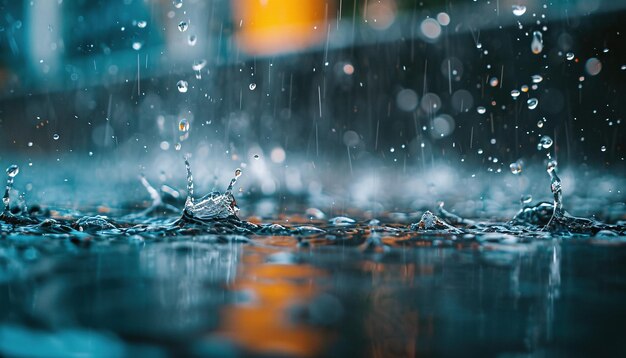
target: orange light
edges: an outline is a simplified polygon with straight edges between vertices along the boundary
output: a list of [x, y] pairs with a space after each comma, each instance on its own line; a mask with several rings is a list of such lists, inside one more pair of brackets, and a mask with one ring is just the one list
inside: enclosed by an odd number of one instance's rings
[[327, 32], [326, 25], [327, 14], [331, 13], [331, 1], [313, 0], [232, 0], [234, 16], [234, 21], [237, 27], [237, 41], [240, 47], [246, 52], [257, 55], [265, 55], [296, 51], [312, 46], [322, 41]]

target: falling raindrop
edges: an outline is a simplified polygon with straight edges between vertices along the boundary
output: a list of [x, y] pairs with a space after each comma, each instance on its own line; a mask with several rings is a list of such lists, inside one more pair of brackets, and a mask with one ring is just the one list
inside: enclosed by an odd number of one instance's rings
[[532, 82], [534, 83], [538, 83], [542, 82], [543, 78], [541, 75], [534, 75], [530, 78], [532, 78]]
[[605, 152], [606, 150], [606, 146], [601, 146], [600, 150], [602, 151], [600, 152]]
[[511, 91], [511, 96], [513, 99], [517, 99], [519, 97], [520, 93], [520, 91], [516, 89], [515, 89]]
[[175, 148], [176, 151], [180, 151], [181, 149], [181, 143], [176, 143]]
[[179, 92], [182, 93], [186, 93], [188, 90], [188, 85], [187, 81], [181, 80], [177, 82], [177, 87]]
[[486, 113], [486, 108], [482, 106], [478, 106], [480, 107], [477, 107], [477, 111], [479, 114], [483, 114]]
[[514, 15], [517, 16], [522, 16], [526, 11], [526, 6], [522, 5], [512, 5], [512, 10]]
[[510, 164], [510, 169], [513, 174], [520, 174], [522, 171], [522, 162], [518, 160], [518, 161], [515, 162]]
[[190, 34], [188, 38], [188, 45], [193, 46], [195, 46], [197, 42], [197, 36], [194, 34]]
[[533, 34], [533, 38], [531, 44], [531, 50], [534, 54], [538, 54], [542, 52], [543, 48], [543, 37], [541, 32], [539, 31], [534, 31]]
[[254, 159], [258, 160], [260, 157], [258, 154], [256, 154], [252, 157], [254, 157]]
[[566, 55], [566, 59], [569, 61], [573, 60], [575, 58], [575, 54], [571, 52], [568, 52]]
[[188, 131], [190, 126], [189, 122], [186, 118], [182, 118], [179, 122], [178, 128], [180, 132], [186, 132]]
[[19, 172], [19, 168], [17, 165], [13, 164], [6, 169], [6, 172], [9, 177], [14, 178]]
[[526, 85], [522, 85], [521, 87], [521, 91], [525, 93], [527, 93], [529, 91], [529, 87]]
[[249, 85], [249, 89], [251, 90], [255, 90], [256, 86], [256, 84], [254, 83], [250, 83]]
[[544, 124], [545, 123], [541, 120], [540, 119], [537, 123], [537, 127], [540, 128], [542, 128]]
[[178, 28], [180, 32], [185, 32], [188, 28], [188, 23], [185, 21], [180, 21], [178, 25]]
[[183, 0], [173, 0], [173, 4], [175, 8], [181, 8], [183, 4]]
[[496, 77], [492, 77], [489, 81], [489, 83], [491, 87], [495, 87], [498, 86], [499, 82], [498, 78]]
[[540, 140], [538, 145], [538, 149], [546, 149], [550, 148], [553, 144], [553, 142], [552, 138], [546, 135], [544, 135]]
[[53, 138], [54, 140], [58, 140], [60, 137], [60, 135], [55, 133], [54, 135], [53, 133]]
[[527, 104], [529, 109], [532, 110], [536, 108], [539, 102], [537, 98], [531, 98], [527, 100]]
[[137, 22], [137, 27], [141, 28], [145, 28], [147, 26], [147, 22], [145, 20], [141, 20]]
[[133, 42], [132, 47], [133, 49], [137, 51], [141, 49], [143, 45], [141, 42], [137, 41], [138, 42]]

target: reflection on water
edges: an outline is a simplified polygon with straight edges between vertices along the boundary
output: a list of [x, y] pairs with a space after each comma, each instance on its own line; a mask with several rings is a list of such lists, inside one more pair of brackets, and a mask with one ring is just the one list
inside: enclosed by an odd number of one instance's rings
[[625, 352], [618, 336], [626, 308], [622, 305], [626, 296], [626, 248], [591, 246], [579, 240], [554, 240], [492, 245], [484, 243], [442, 248], [416, 241], [398, 243], [387, 250], [365, 250], [360, 246], [340, 241], [335, 245], [302, 245], [292, 236], [253, 236], [250, 243], [217, 243], [213, 236], [196, 236], [167, 241], [144, 242], [136, 240], [100, 242], [84, 249], [58, 239], [16, 237], [0, 239], [0, 353], [8, 355], [35, 356], [123, 356], [196, 355], [373, 356], [457, 355], [578, 354], [598, 352], [611, 355]]

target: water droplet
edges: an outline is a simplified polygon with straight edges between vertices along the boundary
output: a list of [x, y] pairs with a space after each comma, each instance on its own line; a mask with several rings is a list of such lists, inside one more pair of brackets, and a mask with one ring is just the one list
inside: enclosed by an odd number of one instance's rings
[[188, 90], [188, 85], [187, 81], [181, 80], [177, 82], [177, 87], [179, 92], [182, 93], [186, 93]]
[[195, 46], [197, 42], [197, 36], [194, 34], [190, 34], [188, 38], [188, 45], [193, 46]]
[[600, 60], [594, 57], [592, 57], [586, 61], [585, 68], [586, 71], [589, 75], [594, 76], [598, 74], [599, 74], [602, 69], [602, 64]]
[[540, 139], [539, 144], [540, 147], [541, 145], [541, 148], [546, 149], [550, 148], [553, 144], [553, 141], [551, 137], [546, 135], [545, 135]]
[[179, 121], [178, 129], [182, 132], [186, 132], [189, 130], [190, 126], [189, 122], [187, 119], [183, 118]]
[[575, 58], [575, 54], [572, 52], [568, 52], [566, 55], [566, 59], [570, 61], [574, 59]]
[[532, 202], [532, 195], [528, 194], [524, 195], [522, 195], [521, 199], [521, 203], [526, 204]]
[[512, 10], [514, 15], [517, 16], [522, 16], [526, 11], [526, 6], [522, 5], [512, 5]]
[[626, 70], [626, 65], [623, 65], [619, 68], [622, 70]]
[[489, 81], [489, 83], [491, 87], [495, 87], [498, 86], [499, 82], [498, 78], [496, 77], [492, 77]]
[[395, 148], [393, 147], [391, 147], [390, 150], [391, 153], [394, 153], [395, 152]]
[[27, 143], [28, 147], [32, 147], [33, 146], [33, 142], [29, 142]]
[[239, 168], [238, 167], [235, 171], [235, 179], [238, 179], [242, 174], [242, 170]]
[[132, 48], [137, 51], [141, 49], [143, 45], [142, 43], [137, 41], [138, 42], [134, 42], [133, 41]]
[[477, 111], [479, 114], [483, 114], [486, 113], [486, 108], [482, 106], [478, 106], [480, 107], [477, 107]]
[[258, 154], [256, 154], [252, 157], [254, 157], [254, 159], [258, 160], [260, 157]]
[[137, 22], [137, 27], [141, 28], [145, 28], [147, 26], [147, 22], [145, 20], [141, 20]]
[[540, 128], [542, 128], [544, 124], [545, 123], [541, 120], [540, 119], [537, 123], [537, 127]]
[[543, 78], [541, 75], [534, 75], [530, 78], [532, 78], [532, 82], [534, 83], [538, 83], [542, 82]]
[[602, 151], [600, 152], [605, 152], [606, 150], [606, 146], [601, 146], [600, 150]]
[[511, 91], [511, 96], [513, 99], [517, 99], [518, 96], [519, 98], [520, 92], [520, 91], [516, 89], [515, 89]]
[[527, 100], [527, 104], [529, 109], [532, 110], [536, 108], [539, 102], [538, 99], [534, 98], [531, 98]]
[[185, 21], [180, 21], [178, 25], [178, 28], [180, 32], [185, 32], [188, 28], [188, 23]]
[[175, 148], [176, 151], [180, 151], [181, 149], [181, 143], [176, 143]]
[[17, 165], [13, 164], [14, 165], [9, 166], [6, 170], [7, 175], [11, 178], [14, 178], [19, 172], [19, 168]]
[[556, 168], [558, 164], [556, 160], [550, 160], [549, 162], [548, 160], [547, 168], [548, 172], [552, 171]]
[[249, 88], [251, 90], [255, 90], [256, 86], [256, 84], [254, 83], [250, 83]]
[[533, 38], [531, 44], [531, 50], [533, 54], [538, 54], [542, 52], [543, 48], [543, 37], [541, 32], [539, 31], [534, 31], [533, 34]]
[[510, 169], [513, 174], [520, 174], [522, 171], [522, 164], [520, 161], [516, 161], [516, 162], [510, 164]]
[[181, 8], [183, 4], [183, 0], [173, 0], [173, 4], [175, 8]]
[[529, 87], [526, 85], [522, 85], [521, 87], [521, 91], [525, 93], [527, 93], [529, 91]]
[[194, 62], [192, 65], [192, 69], [195, 71], [200, 71], [206, 66], [207, 62], [205, 59], [202, 59], [198, 61], [194, 61]]
[[53, 133], [53, 138], [54, 140], [58, 140], [60, 137], [60, 135], [55, 133], [54, 135]]

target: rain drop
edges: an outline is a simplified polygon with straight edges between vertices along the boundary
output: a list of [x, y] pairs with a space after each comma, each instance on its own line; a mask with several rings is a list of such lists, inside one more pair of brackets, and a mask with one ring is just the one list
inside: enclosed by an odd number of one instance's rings
[[569, 61], [573, 60], [575, 58], [575, 54], [571, 52], [568, 52], [566, 55], [566, 59]]
[[479, 114], [483, 114], [486, 113], [486, 108], [482, 106], [478, 106], [480, 107], [477, 107], [477, 111]]
[[538, 83], [542, 82], [543, 78], [541, 75], [534, 75], [530, 78], [532, 78], [532, 82], [534, 83]]
[[515, 89], [511, 91], [511, 96], [513, 99], [517, 99], [519, 97], [520, 93], [520, 91], [516, 89]]
[[543, 37], [541, 32], [539, 31], [534, 31], [533, 34], [533, 38], [531, 44], [531, 50], [533, 54], [539, 54], [542, 52], [543, 48]]
[[601, 146], [600, 150], [602, 151], [600, 152], [605, 152], [606, 150], [606, 146]]
[[147, 26], [147, 22], [144, 20], [142, 20], [137, 22], [137, 27], [141, 28], [145, 28]]
[[512, 5], [512, 10], [514, 15], [517, 16], [522, 16], [526, 11], [526, 6], [522, 5]]
[[185, 32], [188, 28], [188, 23], [186, 21], [182, 21], [178, 23], [178, 28], [180, 32]]
[[133, 49], [137, 51], [141, 49], [143, 45], [141, 42], [133, 42], [132, 47]]
[[197, 42], [197, 36], [194, 34], [190, 34], [188, 38], [188, 45], [193, 46], [195, 46]]
[[187, 132], [189, 129], [190, 125], [188, 120], [184, 118], [183, 118], [179, 121], [178, 130], [182, 132]]
[[60, 135], [55, 133], [54, 135], [53, 133], [53, 138], [54, 140], [58, 140], [60, 137]]
[[546, 135], [545, 135], [540, 139], [538, 147], [540, 147], [539, 149], [544, 148], [542, 149], [547, 149], [551, 147], [553, 145], [553, 141], [552, 138]]
[[540, 128], [542, 128], [544, 124], [545, 123], [541, 120], [540, 119], [537, 123], [537, 127]]
[[527, 204], [531, 202], [532, 202], [532, 195], [528, 194], [524, 195], [523, 194], [520, 201], [524, 204]]
[[173, 0], [173, 4], [175, 8], [181, 8], [183, 4], [183, 0]]
[[257, 154], [256, 154], [252, 157], [257, 160], [261, 157]]
[[531, 98], [527, 100], [527, 104], [529, 109], [532, 110], [536, 108], [539, 102], [537, 98]]
[[516, 162], [510, 164], [510, 169], [512, 173], [516, 175], [521, 173], [522, 171], [522, 164], [520, 161], [516, 161]]
[[9, 166], [6, 170], [7, 175], [11, 178], [14, 178], [19, 172], [19, 168], [17, 165], [13, 164], [14, 165]]
[[256, 86], [256, 84], [254, 83], [250, 83], [249, 85], [249, 89], [251, 90], [255, 90]]
[[182, 93], [186, 93], [188, 90], [188, 85], [187, 81], [181, 80], [177, 82], [177, 87], [179, 92]]

